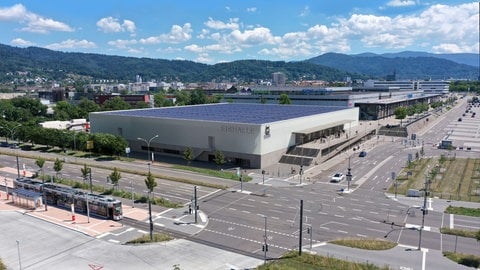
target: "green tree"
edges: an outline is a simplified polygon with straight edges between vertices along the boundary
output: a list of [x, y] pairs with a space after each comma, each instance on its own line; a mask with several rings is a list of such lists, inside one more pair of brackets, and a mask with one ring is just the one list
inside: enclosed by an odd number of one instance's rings
[[40, 157], [36, 159], [35, 163], [39, 168], [42, 173], [42, 179], [44, 179], [43, 171], [43, 167], [45, 163], [45, 159], [41, 157]]
[[286, 105], [291, 104], [291, 101], [287, 94], [284, 93], [280, 95], [279, 98], [279, 104]]
[[88, 168], [86, 164], [85, 163], [83, 168], [81, 168], [81, 171], [84, 182], [88, 181], [87, 180], [87, 178], [91, 172], [91, 168], [89, 166]]
[[89, 115], [89, 113], [94, 112], [96, 112], [100, 110], [100, 106], [93, 101], [88, 99], [85, 97], [84, 97], [78, 102], [77, 106], [79, 111], [79, 115], [81, 118], [85, 118], [88, 119]]
[[219, 168], [220, 169], [222, 165], [226, 162], [224, 156], [223, 152], [219, 151], [220, 150], [215, 150], [214, 155], [214, 161], [217, 165]]
[[150, 241], [153, 241], [153, 223], [151, 209], [151, 194], [156, 186], [157, 186], [157, 183], [151, 172], [149, 171], [145, 180], [145, 184], [148, 190], [148, 195], [149, 213], [150, 233]]
[[406, 118], [407, 114], [407, 109], [404, 107], [398, 107], [394, 110], [394, 114], [396, 119], [400, 119], [401, 121], [400, 125], [402, 125], [402, 120]]
[[55, 162], [54, 160], [54, 164], [53, 168], [56, 173], [57, 177], [58, 176], [63, 168], [63, 161], [59, 160], [61, 159], [56, 158]]
[[192, 105], [203, 104], [207, 103], [207, 97], [203, 90], [199, 89], [196, 89], [192, 91], [190, 95], [190, 100], [189, 104]]
[[177, 90], [174, 94], [176, 101], [175, 100], [175, 105], [182, 106], [190, 104], [190, 97], [189, 93], [185, 91], [181, 91]]
[[190, 164], [193, 159], [193, 150], [189, 147], [185, 148], [185, 149], [183, 153], [184, 158], [187, 162], [187, 165], [191, 165]]
[[102, 110], [106, 111], [121, 110], [126, 110], [131, 109], [131, 105], [118, 96], [106, 101], [102, 106]]
[[91, 136], [94, 142], [94, 147], [93, 152], [100, 153], [108, 155], [116, 155], [118, 156], [124, 153], [125, 149], [128, 145], [127, 141], [123, 137], [117, 136], [111, 134], [103, 133], [96, 133]]
[[411, 106], [410, 106], [406, 108], [407, 110], [407, 115], [409, 116], [413, 116], [415, 114], [416, 110], [415, 106], [413, 105]]
[[118, 187], [118, 184], [121, 178], [121, 174], [115, 166], [113, 171], [108, 177], [110, 181], [114, 187], [114, 188]]
[[478, 230], [476, 234], [476, 238], [478, 242], [479, 241], [480, 243], [480, 230]]
[[55, 119], [60, 120], [68, 120], [75, 119], [80, 117], [80, 112], [77, 106], [75, 106], [66, 101], [60, 101], [58, 102], [57, 102], [54, 108], [54, 115]]
[[15, 108], [19, 109], [23, 109], [27, 110], [25, 112], [28, 116], [32, 117], [39, 116], [46, 116], [47, 106], [42, 104], [39, 99], [37, 99], [27, 96], [23, 96], [21, 97], [16, 97], [11, 99], [11, 103]]

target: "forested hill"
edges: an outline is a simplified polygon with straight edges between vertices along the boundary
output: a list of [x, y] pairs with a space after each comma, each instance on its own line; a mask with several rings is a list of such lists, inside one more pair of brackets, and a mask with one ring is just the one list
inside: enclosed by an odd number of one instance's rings
[[380, 77], [382, 78], [395, 72], [397, 80], [406, 79], [436, 79], [468, 79], [477, 80], [479, 75], [479, 68], [473, 66], [457, 63], [449, 60], [436, 57], [389, 57], [372, 54], [350, 55], [334, 53], [328, 53], [306, 60], [309, 62], [327, 66], [349, 72], [364, 74], [370, 77], [376, 78]]
[[250, 81], [271, 79], [273, 72], [284, 72], [288, 80], [313, 79], [332, 81], [342, 81], [348, 76], [358, 78], [364, 77], [313, 63], [305, 62], [266, 61], [258, 60], [244, 60], [212, 65], [203, 64], [190, 61], [127, 57], [96, 54], [78, 53], [66, 53], [36, 47], [20, 48], [0, 44], [0, 82], [8, 80], [7, 72], [14, 73], [18, 71], [27, 71], [34, 75], [56, 80], [62, 80], [69, 74], [86, 76], [96, 79], [111, 79], [121, 81], [134, 81], [137, 74], [142, 76], [144, 80], [170, 81], [177, 80], [184, 82], [233, 81], [249, 82]]

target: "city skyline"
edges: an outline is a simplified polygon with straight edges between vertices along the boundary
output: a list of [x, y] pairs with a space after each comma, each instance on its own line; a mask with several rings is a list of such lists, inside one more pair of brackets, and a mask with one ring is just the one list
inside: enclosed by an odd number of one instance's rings
[[57, 0], [35, 1], [7, 1], [0, 3], [0, 30], [2, 34], [0, 43], [21, 47], [36, 46], [66, 52], [78, 52], [162, 59], [188, 60], [210, 64], [245, 59], [296, 61], [310, 58], [329, 52], [355, 54], [367, 52], [382, 53], [406, 51], [423, 51], [433, 53], [479, 53], [479, 3], [459, 0], [446, 1], [392, 0], [359, 1], [349, 0], [329, 1], [227, 1], [154, 1], [149, 0], [131, 1], [61, 1]]

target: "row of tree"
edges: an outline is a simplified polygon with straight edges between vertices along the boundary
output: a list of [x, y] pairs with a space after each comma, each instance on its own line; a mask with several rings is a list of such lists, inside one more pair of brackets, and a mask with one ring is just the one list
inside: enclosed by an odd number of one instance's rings
[[[145, 184], [149, 193], [148, 194], [149, 213], [150, 227], [150, 240], [153, 241], [153, 225], [151, 209], [151, 194], [157, 185], [157, 183], [152, 173], [149, 171], [145, 180]], [[115, 166], [113, 170], [108, 177], [108, 181], [112, 184], [114, 189], [118, 187], [119, 182], [122, 177], [120, 172]], [[92, 169], [85, 164], [81, 169], [81, 171], [84, 181], [87, 181], [88, 176], [92, 177], [91, 176]], [[63, 163], [60, 159], [56, 158], [54, 162], [53, 168], [58, 176], [63, 168]], [[45, 163], [45, 158], [38, 158], [35, 162], [39, 168], [43, 173], [43, 167]]]

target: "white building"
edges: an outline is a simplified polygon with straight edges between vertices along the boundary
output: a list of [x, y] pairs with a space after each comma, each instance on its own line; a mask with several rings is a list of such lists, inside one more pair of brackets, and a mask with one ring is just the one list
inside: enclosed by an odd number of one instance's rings
[[156, 154], [169, 155], [183, 158], [183, 153], [187, 147], [193, 150], [195, 160], [212, 161], [216, 150], [221, 151], [228, 162], [244, 167], [261, 168], [277, 163], [290, 147], [319, 139], [326, 135], [337, 134], [358, 125], [358, 108], [310, 106], [227, 103], [215, 104], [118, 111], [96, 112], [90, 114], [91, 133], [99, 132], [120, 135], [126, 139], [132, 152], [144, 152], [148, 150], [146, 142], [150, 140], [150, 151]]

